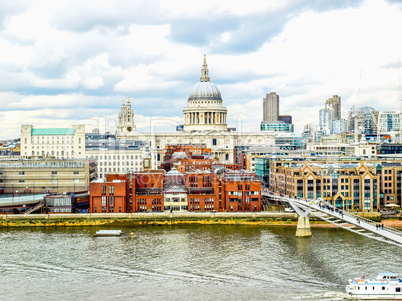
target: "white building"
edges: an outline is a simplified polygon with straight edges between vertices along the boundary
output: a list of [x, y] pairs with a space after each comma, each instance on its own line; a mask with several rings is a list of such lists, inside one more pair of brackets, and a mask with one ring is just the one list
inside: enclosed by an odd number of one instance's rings
[[[169, 144], [204, 144], [212, 150], [212, 155], [220, 161], [224, 163], [233, 163], [233, 152], [234, 146], [243, 145], [275, 145], [275, 136], [273, 132], [240, 132], [228, 130], [227, 123], [227, 108], [223, 106], [221, 94], [217, 86], [210, 81], [205, 57], [202, 65], [200, 82], [195, 85], [192, 89], [188, 99], [188, 106], [183, 109], [184, 119], [183, 131], [154, 133], [156, 132], [145, 133], [135, 132], [131, 139], [133, 139], [147, 142], [150, 152], [152, 160], [152, 168], [156, 168], [160, 166], [164, 148]], [[121, 139], [127, 138], [123, 135], [118, 137]], [[119, 123], [119, 127], [124, 126]]]
[[131, 148], [113, 149], [104, 148], [102, 149], [91, 149], [86, 151], [86, 157], [97, 161], [98, 171], [98, 178], [106, 178], [106, 175], [113, 173], [115, 174], [133, 172], [139, 172], [143, 170], [143, 162], [144, 150], [140, 149], [129, 149]]
[[206, 60], [204, 55], [204, 62], [202, 66], [200, 82], [194, 85], [188, 99], [188, 107], [184, 108], [183, 112], [184, 114], [184, 122], [183, 129], [186, 131], [227, 131], [227, 108], [222, 106], [222, 101], [221, 94], [217, 86], [210, 81]]
[[85, 158], [85, 125], [73, 125], [69, 128], [36, 128], [32, 125], [21, 125], [21, 157], [35, 157], [40, 156], [53, 157], [58, 159], [73, 158]]

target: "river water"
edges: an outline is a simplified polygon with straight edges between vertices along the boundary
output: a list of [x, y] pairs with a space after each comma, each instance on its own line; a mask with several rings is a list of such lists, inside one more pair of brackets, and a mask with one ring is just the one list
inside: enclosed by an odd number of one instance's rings
[[401, 248], [376, 241], [339, 229], [312, 229], [314, 235], [310, 238], [295, 238], [295, 227], [278, 226], [264, 227], [260, 226], [206, 225], [202, 226], [171, 226], [117, 227], [127, 233], [133, 232], [135, 237], [93, 237], [98, 227], [43, 229], [32, 228], [18, 229], [0, 229], [0, 300], [341, 300], [346, 297], [345, 289], [348, 279], [364, 275], [375, 277], [378, 272], [390, 271], [402, 273]]

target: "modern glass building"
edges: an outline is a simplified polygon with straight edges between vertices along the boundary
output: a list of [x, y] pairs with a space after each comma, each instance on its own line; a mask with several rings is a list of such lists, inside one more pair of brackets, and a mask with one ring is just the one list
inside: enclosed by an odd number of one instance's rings
[[293, 124], [289, 124], [282, 121], [262, 121], [260, 126], [260, 130], [262, 131], [266, 131], [285, 132], [289, 132], [293, 133], [294, 131], [294, 126]]

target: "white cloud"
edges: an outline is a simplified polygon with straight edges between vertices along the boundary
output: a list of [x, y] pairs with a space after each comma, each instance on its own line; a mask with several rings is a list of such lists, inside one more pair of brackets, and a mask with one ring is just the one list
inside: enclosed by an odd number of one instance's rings
[[[147, 129], [152, 118], [172, 120], [159, 127], [174, 129], [173, 123], [182, 124], [182, 110], [186, 105], [188, 92], [199, 79], [203, 56], [206, 52], [211, 79], [221, 90], [224, 103], [229, 109], [229, 126], [240, 124], [244, 130], [258, 130], [262, 115], [262, 97], [273, 90], [281, 96], [281, 114], [291, 114], [298, 131], [308, 122], [318, 122], [318, 109], [324, 105], [325, 100], [335, 94], [342, 96], [344, 117], [349, 108], [355, 104], [359, 106], [368, 105], [380, 110], [399, 109], [399, 79], [402, 74], [397, 64], [402, 48], [402, 40], [397, 37], [397, 29], [402, 28], [402, 9], [384, 0], [368, 0], [359, 6], [336, 8], [317, 11], [305, 1], [219, 1], [207, 0], [195, 5], [190, 1], [137, 1], [128, 8], [125, 1], [98, 1], [96, 7], [93, 2], [40, 0], [25, 3], [25, 8], [12, 9], [2, 6], [2, 11], [7, 12], [0, 30], [0, 46], [2, 53], [0, 60], [0, 107], [4, 110], [0, 117], [7, 118], [7, 124], [2, 125], [0, 136], [18, 135], [20, 124], [28, 122], [43, 126], [73, 122], [78, 114], [91, 120], [97, 116], [108, 116], [110, 122], [119, 111], [122, 93], [136, 99], [135, 111], [137, 127]], [[238, 45], [247, 37], [237, 34], [238, 26], [246, 26], [244, 20], [265, 15], [284, 14], [283, 25], [278, 26], [279, 33], [274, 38], [257, 35], [249, 40], [262, 47], [244, 51], [233, 51], [229, 54], [214, 47], [218, 45]], [[229, 16], [234, 25], [222, 28], [207, 27], [213, 32], [211, 40], [198, 43], [197, 32], [202, 34], [203, 26], [195, 24], [193, 42], [172, 40], [174, 28], [185, 27], [194, 19], [203, 20], [204, 24], [224, 25], [216, 20], [224, 20]], [[258, 23], [248, 22], [249, 33], [261, 32]], [[297, 11], [293, 7], [305, 7]]]

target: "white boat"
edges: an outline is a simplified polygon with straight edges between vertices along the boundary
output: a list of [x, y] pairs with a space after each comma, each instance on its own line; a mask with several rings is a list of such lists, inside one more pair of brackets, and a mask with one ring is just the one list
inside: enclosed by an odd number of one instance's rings
[[96, 236], [120, 236], [124, 233], [120, 230], [98, 230], [95, 235]]
[[349, 283], [346, 287], [346, 291], [349, 299], [370, 300], [402, 300], [402, 279], [398, 277], [398, 273], [380, 273], [375, 280], [371, 280], [367, 279], [363, 276], [362, 278], [356, 278], [352, 280], [349, 280]]

